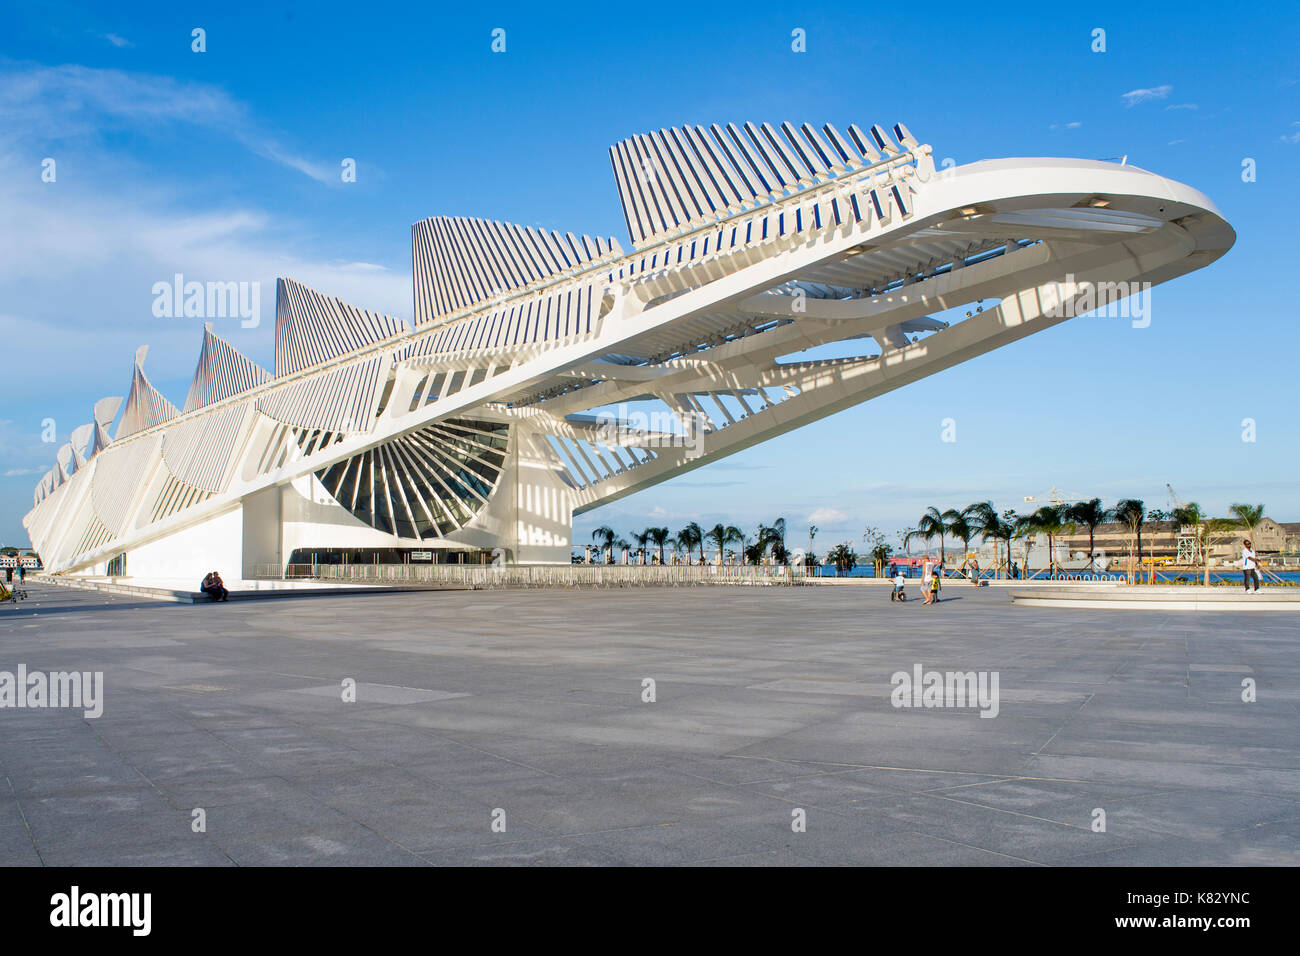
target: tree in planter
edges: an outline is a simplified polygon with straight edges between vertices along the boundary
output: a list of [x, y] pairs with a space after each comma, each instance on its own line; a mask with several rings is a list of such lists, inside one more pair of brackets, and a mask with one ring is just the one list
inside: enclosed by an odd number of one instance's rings
[[853, 570], [856, 566], [858, 557], [849, 544], [845, 542], [835, 546], [828, 554], [828, 559], [836, 568], [838, 573], [845, 574]]
[[[1131, 535], [1136, 544], [1137, 566], [1140, 570], [1142, 548], [1141, 543], [1141, 531], [1146, 518], [1144, 502], [1139, 499], [1123, 499], [1116, 505], [1114, 516], [1116, 520], [1128, 527]], [[1130, 560], [1129, 583], [1134, 583], [1134, 567], [1132, 559], [1132, 544], [1130, 550]]]
[[1113, 513], [1103, 507], [1101, 499], [1094, 498], [1088, 501], [1076, 503], [1069, 508], [1069, 519], [1077, 524], [1087, 528], [1089, 536], [1089, 571], [1095, 571], [1095, 532], [1097, 527], [1113, 519]]

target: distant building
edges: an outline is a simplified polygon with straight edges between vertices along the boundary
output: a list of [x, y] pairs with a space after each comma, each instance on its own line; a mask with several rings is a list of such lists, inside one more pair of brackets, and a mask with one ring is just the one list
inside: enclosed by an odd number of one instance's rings
[[[1254, 528], [1252, 540], [1255, 549], [1262, 557], [1300, 554], [1300, 522], [1280, 523], [1266, 517]], [[1177, 521], [1145, 523], [1142, 528], [1142, 558], [1180, 558], [1179, 538], [1191, 541], [1195, 536], [1191, 528], [1184, 530]], [[1126, 558], [1135, 536], [1127, 525], [1120, 523], [1107, 523], [1097, 527], [1094, 534], [1094, 550], [1111, 558]], [[1240, 556], [1242, 544], [1248, 534], [1244, 529], [1215, 540], [1210, 549], [1211, 564], [1234, 561]], [[1079, 528], [1074, 534], [1060, 536], [1057, 541], [1072, 555], [1077, 552], [1086, 556], [1089, 545], [1089, 536], [1086, 528]], [[1185, 541], [1183, 554], [1188, 553]]]

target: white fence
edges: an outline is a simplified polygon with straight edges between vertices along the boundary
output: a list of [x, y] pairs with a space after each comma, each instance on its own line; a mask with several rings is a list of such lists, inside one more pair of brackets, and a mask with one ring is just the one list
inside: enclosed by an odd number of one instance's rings
[[683, 565], [679, 566], [570, 565], [564, 566], [386, 564], [319, 565], [290, 565], [282, 570], [279, 565], [256, 565], [254, 575], [257, 579], [334, 581], [353, 584], [418, 585], [484, 588], [548, 588], [683, 587], [719, 585], [761, 586], [797, 586], [817, 583], [803, 569], [778, 566]]

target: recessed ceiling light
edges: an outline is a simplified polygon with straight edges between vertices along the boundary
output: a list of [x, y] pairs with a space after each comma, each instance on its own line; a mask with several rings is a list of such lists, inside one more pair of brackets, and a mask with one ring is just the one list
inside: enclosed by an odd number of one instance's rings
[[1092, 200], [1091, 200], [1089, 205], [1095, 208], [1107, 208], [1110, 204], [1110, 200], [1097, 198]]

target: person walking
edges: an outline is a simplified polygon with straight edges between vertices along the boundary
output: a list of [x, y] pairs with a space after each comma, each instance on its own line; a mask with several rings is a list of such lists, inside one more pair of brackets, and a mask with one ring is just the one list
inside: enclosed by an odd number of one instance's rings
[[921, 585], [921, 589], [924, 596], [923, 603], [928, 605], [931, 601], [931, 595], [930, 584], [933, 573], [933, 567], [930, 559], [927, 555], [922, 563]]
[[[1246, 593], [1258, 593], [1260, 586], [1259, 562], [1251, 541], [1248, 539], [1243, 542], [1241, 561], [1243, 576], [1243, 585]], [[1250, 586], [1253, 578], [1254, 586], [1253, 592]]]

